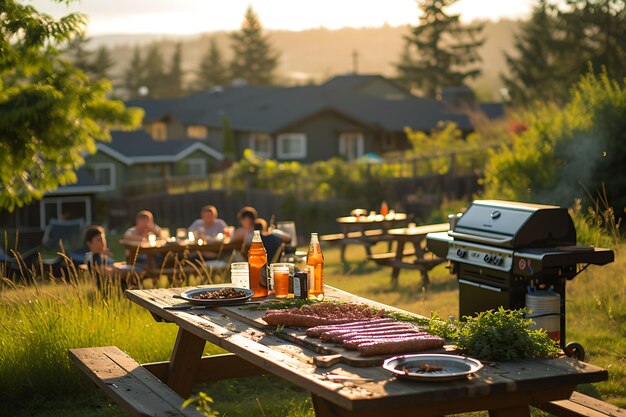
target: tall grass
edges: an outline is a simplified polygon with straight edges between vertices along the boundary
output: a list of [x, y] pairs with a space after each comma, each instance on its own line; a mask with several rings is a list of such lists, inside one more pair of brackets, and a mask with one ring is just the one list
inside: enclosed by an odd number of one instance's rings
[[[76, 275], [67, 280], [53, 281], [45, 285], [38, 283], [27, 286], [18, 286], [5, 279], [3, 287], [0, 291], [0, 354], [0, 391], [9, 402], [16, 403], [28, 398], [45, 399], [80, 392], [84, 387], [85, 381], [70, 363], [67, 350], [71, 348], [116, 345], [140, 362], [166, 360], [170, 356], [177, 330], [176, 326], [157, 323], [147, 311], [126, 300], [119, 288], [105, 284], [104, 290], [98, 290], [89, 276], [83, 277]], [[218, 348], [208, 348], [210, 352], [217, 352]]]

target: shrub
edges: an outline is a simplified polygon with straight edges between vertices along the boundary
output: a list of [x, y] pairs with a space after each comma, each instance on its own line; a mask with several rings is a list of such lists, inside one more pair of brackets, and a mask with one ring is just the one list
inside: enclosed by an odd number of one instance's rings
[[572, 91], [570, 101], [562, 108], [550, 103], [537, 105], [526, 111], [519, 112], [516, 117], [528, 127], [511, 133], [513, 137], [512, 146], [491, 151], [485, 172], [485, 196], [489, 197], [538, 202], [568, 206], [577, 198], [586, 197], [584, 203], [589, 203], [602, 188], [603, 183], [606, 187], [606, 196], [617, 209], [615, 213], [622, 213], [626, 203], [626, 174], [623, 169], [623, 162], [626, 158], [626, 90], [623, 85], [610, 80], [605, 73], [598, 76], [590, 74], [583, 77]]

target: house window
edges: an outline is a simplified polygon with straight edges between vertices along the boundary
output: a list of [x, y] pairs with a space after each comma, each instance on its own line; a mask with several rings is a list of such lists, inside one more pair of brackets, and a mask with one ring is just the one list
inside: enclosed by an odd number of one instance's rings
[[207, 172], [206, 161], [205, 159], [190, 159], [186, 161], [187, 163], [187, 174], [190, 176], [205, 176]]
[[353, 160], [358, 158], [363, 155], [364, 149], [364, 142], [363, 133], [350, 132], [348, 133], [341, 133], [339, 137], [339, 154], [349, 160]]
[[284, 133], [277, 136], [277, 157], [283, 159], [298, 159], [305, 158], [307, 153], [307, 139], [305, 133]]
[[163, 141], [167, 140], [167, 126], [165, 122], [155, 122], [148, 125], [148, 131], [152, 139], [159, 141]]
[[52, 219], [63, 220], [67, 221], [72, 220], [82, 219], [85, 224], [92, 224], [91, 211], [91, 201], [89, 197], [85, 196], [77, 196], [75, 197], [44, 198], [40, 203], [40, 226], [43, 230]]
[[110, 189], [113, 189], [115, 186], [115, 165], [112, 163], [96, 163], [98, 164], [93, 164], [94, 178], [97, 184], [105, 186]]
[[187, 127], [187, 137], [193, 139], [207, 139], [208, 137], [208, 129], [206, 126], [196, 125], [190, 125], [188, 126]]
[[395, 141], [393, 135], [390, 133], [384, 133], [382, 136], [382, 149], [387, 150], [394, 149], [395, 147]]
[[270, 135], [266, 134], [260, 134], [256, 133], [250, 135], [250, 148], [259, 156], [265, 158], [272, 158], [272, 139]]

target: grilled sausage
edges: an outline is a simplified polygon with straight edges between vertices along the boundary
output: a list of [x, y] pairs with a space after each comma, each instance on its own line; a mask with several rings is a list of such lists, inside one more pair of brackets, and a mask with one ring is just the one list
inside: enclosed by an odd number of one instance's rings
[[350, 339], [343, 342], [342, 347], [349, 350], [356, 350], [359, 345], [365, 343], [386, 340], [404, 339], [424, 335], [427, 333], [409, 332], [404, 333], [400, 333], [391, 335], [374, 335], [355, 337]]
[[360, 344], [357, 349], [362, 356], [368, 356], [401, 353], [439, 348], [444, 346], [444, 340], [435, 336], [424, 337], [426, 336], [416, 336], [418, 337], [413, 337], [397, 339], [385, 339], [368, 342]]
[[345, 318], [327, 318], [315, 316], [297, 314], [286, 312], [281, 313], [278, 312], [264, 315], [263, 320], [270, 325], [279, 325], [297, 327], [311, 327], [315, 326], [336, 324], [349, 323], [354, 321], [353, 319]]
[[367, 328], [359, 328], [361, 327], [336, 330], [322, 333], [320, 337], [322, 340], [336, 343], [341, 341], [343, 335], [350, 334], [362, 334], [374, 332], [387, 331], [392, 331], [394, 330], [411, 328], [412, 326], [407, 324], [399, 323], [395, 323], [391, 324], [384, 324], [379, 326], [375, 326]]
[[409, 327], [405, 328], [400, 327], [398, 328], [392, 329], [365, 331], [367, 332], [355, 332], [341, 335], [336, 338], [336, 343], [341, 344], [354, 338], [374, 336], [386, 336], [389, 338], [397, 334], [408, 333], [419, 334], [419, 331]]

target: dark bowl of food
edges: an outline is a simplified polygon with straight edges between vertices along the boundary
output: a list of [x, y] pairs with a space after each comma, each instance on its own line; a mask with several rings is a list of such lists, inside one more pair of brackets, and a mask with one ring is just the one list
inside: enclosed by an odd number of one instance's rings
[[229, 287], [214, 287], [210, 288], [197, 288], [186, 291], [179, 295], [180, 297], [192, 304], [209, 306], [212, 305], [220, 305], [241, 304], [254, 295], [254, 291], [245, 288]]

